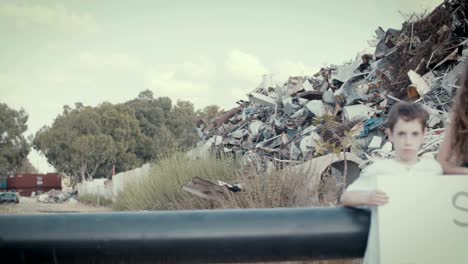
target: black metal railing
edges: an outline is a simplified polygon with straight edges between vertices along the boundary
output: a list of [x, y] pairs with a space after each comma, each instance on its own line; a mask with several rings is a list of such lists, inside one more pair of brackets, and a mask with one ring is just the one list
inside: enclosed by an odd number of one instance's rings
[[362, 257], [365, 249], [370, 221], [369, 212], [360, 209], [344, 208], [289, 208], [283, 209], [214, 210], [110, 213], [76, 214], [0, 215], [0, 250], [2, 263], [207, 263], [271, 261], [349, 258]]

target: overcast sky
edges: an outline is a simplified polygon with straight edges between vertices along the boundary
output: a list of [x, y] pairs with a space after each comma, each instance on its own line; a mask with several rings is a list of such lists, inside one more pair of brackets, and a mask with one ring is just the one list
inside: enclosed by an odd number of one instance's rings
[[[376, 27], [400, 29], [405, 15], [432, 9], [443, 0], [359, 0], [257, 1], [253, 0], [219, 1], [164, 1], [142, 0], [123, 1], [67, 0], [47, 0], [15, 1], [1, 0], [0, 5], [0, 101], [15, 109], [24, 108], [29, 115], [27, 136], [34, 133], [44, 125], [50, 125], [66, 104], [72, 106], [76, 102], [94, 106], [105, 101], [116, 103], [124, 102], [136, 97], [141, 90], [150, 89], [157, 96], [169, 96], [174, 102], [178, 99], [190, 100], [198, 109], [210, 104], [217, 104], [226, 109], [233, 107], [238, 99], [246, 99], [245, 94], [261, 83], [261, 74], [272, 73], [280, 83], [292, 75], [313, 75], [320, 67], [331, 64], [340, 64], [355, 57], [358, 52], [368, 47], [367, 40], [372, 39]], [[32, 151], [29, 159], [42, 173], [52, 170], [41, 156]]]

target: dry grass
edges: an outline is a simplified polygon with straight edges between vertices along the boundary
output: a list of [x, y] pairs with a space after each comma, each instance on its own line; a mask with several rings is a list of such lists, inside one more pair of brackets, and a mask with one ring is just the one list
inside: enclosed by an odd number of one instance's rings
[[0, 214], [10, 214], [15, 212], [15, 207], [13, 207], [17, 204], [1, 204], [0, 207]]
[[[115, 210], [176, 210], [199, 209], [236, 208], [270, 208], [324, 206], [336, 205], [339, 189], [334, 178], [330, 176], [329, 170], [322, 176], [314, 174], [314, 168], [298, 169], [294, 167], [286, 167], [282, 169], [274, 169], [266, 173], [258, 172], [253, 166], [241, 166], [236, 160], [229, 156], [218, 158], [211, 156], [204, 159], [191, 160], [181, 153], [177, 153], [176, 155], [160, 160], [158, 164], [152, 167], [150, 175], [140, 181], [126, 187], [118, 196], [113, 205]], [[183, 190], [182, 187], [195, 177], [199, 177], [214, 182], [221, 180], [232, 184], [237, 182], [243, 186], [243, 191], [235, 193], [229, 192], [226, 196], [214, 201], [202, 199]]]
[[97, 195], [86, 194], [84, 195], [80, 195], [78, 200], [82, 203], [87, 205], [98, 206], [111, 206], [112, 204], [112, 200], [101, 197], [100, 197]]
[[112, 210], [108, 207], [86, 205], [80, 202], [76, 201], [72, 202], [72, 201], [61, 203], [44, 203], [38, 202], [35, 198], [25, 197], [21, 197], [19, 204], [0, 204], [0, 214], [26, 214], [49, 213], [71, 213], [86, 212], [90, 213], [103, 212], [109, 212]]
[[188, 159], [184, 153], [177, 153], [171, 156], [161, 159], [151, 170], [150, 175], [135, 183], [126, 187], [117, 197], [113, 207], [117, 210], [164, 210], [191, 209], [200, 209], [211, 208], [210, 203], [202, 199], [196, 199], [189, 193], [183, 190], [182, 187], [195, 177], [198, 177], [215, 182], [219, 180], [230, 182], [234, 179], [239, 167], [234, 159], [228, 156], [221, 158], [210, 156], [205, 159], [193, 160]]
[[221, 208], [271, 208], [294, 207], [305, 207], [319, 204], [318, 201], [314, 199], [310, 189], [307, 183], [309, 176], [305, 173], [300, 173], [296, 170], [291, 168], [285, 168], [281, 170], [273, 170], [267, 173], [260, 173], [252, 168], [247, 168], [236, 177], [236, 181], [244, 187], [242, 192], [236, 193], [232, 193], [224, 200], [220, 200], [218, 206]]

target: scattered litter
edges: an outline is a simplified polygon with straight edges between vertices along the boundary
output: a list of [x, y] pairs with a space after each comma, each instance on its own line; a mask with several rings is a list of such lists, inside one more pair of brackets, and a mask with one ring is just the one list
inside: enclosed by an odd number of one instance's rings
[[238, 192], [242, 190], [241, 186], [237, 184], [235, 185], [231, 185], [221, 181], [218, 181], [218, 185], [210, 181], [203, 179], [199, 177], [194, 177], [191, 181], [182, 187], [182, 189], [195, 195], [201, 198], [211, 200], [217, 200], [222, 199], [226, 197], [230, 191], [233, 192]]
[[415, 87], [420, 97], [421, 96], [425, 94], [429, 91], [429, 86], [423, 78], [422, 80], [422, 77], [414, 71], [412, 70], [411, 69], [408, 73], [408, 78], [409, 76], [410, 80]]
[[69, 201], [70, 198], [74, 197], [74, 194], [71, 192], [66, 192], [55, 190], [51, 190], [43, 194], [35, 195], [35, 197], [38, 202], [45, 203], [61, 203]]
[[322, 101], [317, 100], [313, 100], [306, 104], [307, 109], [316, 116], [318, 117], [322, 117], [325, 113], [325, 109]]
[[381, 147], [382, 142], [382, 138], [378, 136], [374, 136], [368, 146], [369, 149], [376, 149]]

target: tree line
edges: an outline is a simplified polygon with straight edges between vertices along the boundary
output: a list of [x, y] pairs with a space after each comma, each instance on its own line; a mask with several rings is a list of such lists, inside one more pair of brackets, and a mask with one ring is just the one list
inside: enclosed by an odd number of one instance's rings
[[179, 100], [174, 104], [169, 97], [154, 97], [153, 92], [147, 90], [139, 93], [135, 99], [119, 104], [113, 104], [105, 102], [95, 107], [86, 106], [81, 103], [77, 103], [72, 107], [65, 105], [61, 114], [56, 117], [52, 125], [43, 127], [32, 137], [28, 141], [23, 135], [27, 129], [28, 114], [22, 109], [18, 110], [11, 109], [5, 104], [0, 104], [0, 176], [12, 174], [24, 165], [31, 147], [43, 153], [49, 162], [58, 172], [71, 176], [74, 183], [88, 179], [110, 177], [113, 170], [118, 173], [138, 167], [145, 163], [153, 161], [176, 150], [183, 150], [193, 147], [198, 140], [195, 123], [201, 119], [207, 123], [222, 111], [217, 105], [211, 105], [196, 111], [193, 104], [188, 101]]

